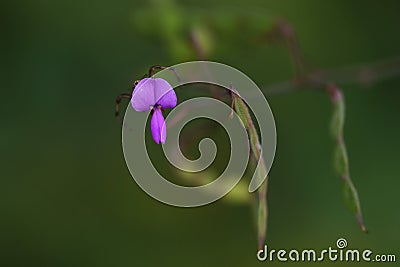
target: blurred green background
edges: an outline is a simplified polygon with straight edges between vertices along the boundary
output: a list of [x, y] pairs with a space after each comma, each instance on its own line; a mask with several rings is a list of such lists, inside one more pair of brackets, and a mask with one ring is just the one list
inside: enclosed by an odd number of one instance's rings
[[[2, 127], [0, 132], [1, 172], [0, 265], [6, 266], [251, 266], [268, 264], [256, 260], [257, 245], [254, 219], [250, 206], [220, 201], [204, 207], [189, 209], [171, 207], [160, 203], [148, 196], [135, 184], [126, 167], [121, 148], [121, 127], [113, 118], [115, 96], [121, 92], [128, 91], [135, 80], [141, 77], [152, 64], [171, 65], [196, 58], [188, 42], [188, 35], [198, 36], [208, 59], [228, 64], [243, 71], [261, 86], [293, 78], [293, 70], [288, 53], [281, 45], [259, 44], [260, 33], [267, 31], [276, 18], [285, 18], [295, 27], [306, 59], [313, 65], [331, 68], [389, 59], [400, 55], [399, 15], [400, 5], [398, 1], [217, 1], [206, 0], [200, 1], [23, 1], [1, 1], [0, 22], [2, 33], [0, 46], [1, 62]], [[370, 249], [376, 253], [390, 253], [400, 257], [399, 174], [398, 170], [400, 134], [399, 116], [400, 78], [395, 77], [366, 88], [355, 85], [341, 85], [345, 93], [347, 106], [345, 134], [349, 155], [352, 178], [359, 192], [365, 221], [371, 234], [364, 234], [343, 204], [340, 183], [332, 167], [332, 144], [328, 129], [332, 108], [327, 95], [307, 91], [267, 98], [275, 115], [278, 135], [278, 146], [269, 186], [269, 213], [267, 243], [271, 249], [311, 248], [320, 249], [335, 245], [337, 239], [344, 236], [352, 248]]]

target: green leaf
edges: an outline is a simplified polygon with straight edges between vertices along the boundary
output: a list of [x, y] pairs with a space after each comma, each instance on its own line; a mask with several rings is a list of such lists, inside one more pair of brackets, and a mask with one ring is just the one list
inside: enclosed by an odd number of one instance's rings
[[[256, 161], [260, 163], [261, 168], [257, 168], [255, 173], [257, 178], [261, 181], [267, 176], [267, 172], [265, 166], [264, 161], [261, 155], [260, 150], [261, 145], [259, 141], [259, 137], [246, 104], [240, 96], [235, 93], [236, 92], [231, 91], [234, 109], [238, 115], [247, 131], [249, 136], [250, 148], [255, 157]], [[258, 189], [258, 209], [257, 213], [258, 243], [259, 248], [263, 247], [266, 235], [268, 210], [267, 209], [267, 191], [268, 177]]]
[[344, 201], [350, 211], [356, 218], [362, 230], [366, 233], [366, 228], [363, 221], [360, 203], [357, 191], [350, 177], [348, 157], [343, 135], [343, 131], [345, 118], [345, 103], [342, 91], [334, 85], [329, 85], [328, 89], [334, 108], [331, 124], [331, 130], [332, 136], [335, 142], [334, 155], [334, 163], [335, 169], [342, 182]]
[[342, 93], [340, 92], [341, 93], [336, 93], [336, 94], [332, 100], [334, 105], [334, 111], [332, 116], [331, 125], [331, 133], [332, 137], [337, 139], [338, 138], [343, 134], [344, 121], [345, 117], [345, 110], [344, 99]]
[[347, 153], [345, 146], [345, 145], [342, 141], [341, 143], [337, 143], [334, 149], [334, 161], [335, 169], [338, 174], [344, 174], [348, 173], [349, 167]]

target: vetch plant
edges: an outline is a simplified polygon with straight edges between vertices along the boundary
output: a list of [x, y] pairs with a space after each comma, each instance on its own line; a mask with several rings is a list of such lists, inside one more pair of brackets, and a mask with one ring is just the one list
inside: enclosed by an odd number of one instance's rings
[[[257, 91], [250, 90], [254, 84], [247, 77], [249, 84], [242, 83], [240, 79], [235, 78], [235, 72], [229, 72], [234, 68], [218, 63], [201, 61], [197, 62], [188, 62], [171, 67], [179, 81], [179, 76], [175, 69], [176, 68], [183, 72], [183, 77], [194, 77], [195, 82], [204, 82], [211, 78], [211, 83], [222, 85], [220, 80], [235, 79], [236, 84], [240, 84], [249, 90], [247, 91], [240, 91], [246, 95], [247, 99], [241, 96], [232, 83], [224, 86], [231, 98], [226, 105], [231, 107], [228, 114], [224, 115], [223, 110], [214, 113], [217, 102], [209, 102], [208, 107], [203, 105], [206, 100], [200, 99], [200, 103], [188, 104], [187, 108], [196, 110], [196, 105], [212, 113], [226, 116], [223, 120], [233, 119], [234, 113], [241, 122], [241, 128], [245, 129], [247, 139], [241, 139], [240, 143], [245, 143], [249, 145], [246, 150], [243, 146], [241, 152], [249, 150], [253, 157], [249, 159], [256, 162], [257, 166], [251, 170], [253, 175], [248, 188], [248, 192], [257, 191], [257, 209], [258, 247], [262, 248], [266, 236], [268, 211], [267, 206], [268, 171], [272, 163], [273, 154], [268, 156], [268, 152], [275, 152], [275, 128], [272, 115], [267, 115], [270, 110], [267, 102], [258, 104], [258, 114], [254, 112], [254, 116], [261, 115], [261, 118], [271, 116], [273, 127], [268, 126], [269, 132], [264, 132], [264, 136], [274, 136], [266, 155], [263, 153], [263, 144], [272, 140], [267, 138], [261, 143], [260, 134], [253, 121], [250, 110], [257, 106], [254, 101], [249, 110], [249, 100]], [[142, 168], [141, 164], [131, 164], [129, 158], [135, 158], [136, 150], [141, 146], [139, 135], [132, 139], [130, 134], [125, 131], [123, 135], [134, 140], [122, 143], [127, 147], [125, 158], [132, 175], [137, 183], [151, 196], [167, 204], [184, 207], [193, 207], [207, 204], [220, 198], [231, 190], [240, 179], [242, 175], [219, 185], [205, 178], [206, 183], [215, 184], [212, 189], [197, 187], [199, 192], [179, 195], [178, 191], [181, 187], [174, 188], [167, 184], [150, 182], [146, 180], [159, 175], [153, 176], [151, 168]], [[177, 97], [174, 91], [173, 87], [188, 83], [188, 81], [178, 82], [172, 85], [162, 77], [154, 77], [154, 69], [166, 69], [158, 65], [151, 68], [149, 72], [149, 77], [136, 81], [132, 94], [126, 93], [117, 97], [116, 116], [119, 117], [119, 104], [123, 98], [129, 98], [132, 108], [138, 112], [150, 111], [152, 116], [151, 121], [151, 130], [154, 141], [158, 144], [166, 144], [166, 124], [162, 112], [163, 108], [173, 108], [177, 106]], [[342, 179], [345, 198], [351, 210], [355, 215], [363, 231], [366, 231], [362, 216], [357, 192], [350, 178], [348, 164], [347, 155], [343, 138], [344, 112], [344, 100], [341, 92], [334, 84], [329, 84], [327, 89], [335, 108], [332, 124], [332, 134], [336, 142], [336, 159], [337, 171]], [[254, 98], [263, 100], [262, 91], [258, 91], [260, 95]], [[145, 118], [139, 119], [139, 125], [145, 124]], [[266, 125], [259, 124], [261, 133]], [[220, 70], [221, 66], [229, 71], [225, 73]], [[184, 167], [184, 171], [195, 172]], [[266, 167], [265, 156], [269, 161]], [[173, 163], [176, 168], [179, 161]], [[130, 152], [134, 146], [135, 153]], [[130, 115], [133, 120], [137, 120], [134, 116]], [[231, 175], [237, 176], [240, 171]], [[155, 188], [153, 194], [149, 192]], [[139, 177], [147, 177], [143, 180]], [[186, 65], [189, 71], [185, 70]], [[169, 161], [174, 158], [167, 158]]]
[[[154, 172], [154, 165], [148, 159], [148, 155], [143, 158], [143, 163], [137, 163], [137, 155], [147, 154], [143, 136], [139, 131], [132, 132], [123, 127], [123, 145], [125, 159], [132, 176], [142, 189], [154, 198], [168, 204], [183, 207], [193, 207], [205, 205], [219, 199], [231, 191], [243, 177], [251, 153], [256, 164], [250, 167], [253, 173], [248, 188], [240, 186], [239, 190], [246, 190], [245, 194], [237, 192], [233, 195], [246, 195], [245, 200], [254, 191], [258, 192], [259, 206], [258, 211], [259, 245], [262, 245], [266, 232], [267, 213], [266, 196], [268, 170], [271, 166], [274, 156], [276, 144], [276, 133], [274, 119], [270, 108], [263, 94], [250, 78], [235, 68], [220, 63], [204, 61], [195, 61], [175, 65], [167, 69], [173, 69], [178, 81], [166, 80], [166, 72], [161, 71], [154, 75], [154, 66], [149, 70], [149, 77], [136, 82], [132, 94], [122, 94], [117, 98], [116, 113], [117, 118], [119, 114], [119, 104], [123, 98], [130, 98], [131, 110], [129, 107], [123, 121], [138, 128], [146, 123], [147, 118], [131, 113], [132, 109], [139, 112], [152, 111], [151, 126], [153, 139], [158, 143], [166, 144], [162, 148], [168, 161], [176, 168], [186, 172], [198, 172], [210, 166], [213, 160], [200, 160], [198, 164], [183, 157], [179, 151], [174, 152], [180, 145], [176, 143], [177, 138], [173, 138], [171, 142], [166, 142], [166, 124], [161, 112], [161, 108], [172, 108], [178, 106], [170, 114], [168, 118], [179, 118], [182, 114], [179, 109], [185, 113], [181, 119], [182, 123], [188, 122], [196, 118], [204, 117], [216, 121], [226, 129], [231, 143], [229, 161], [222, 174], [213, 180], [207, 175], [203, 176], [204, 186], [183, 187], [170, 183], [165, 183], [158, 172]], [[200, 83], [204, 88], [217, 89], [216, 85], [225, 89], [231, 97], [228, 103], [212, 98], [199, 97], [185, 101], [177, 106], [177, 98], [173, 88], [179, 86], [193, 83]], [[238, 92], [242, 92], [257, 120], [262, 132], [258, 133], [245, 100]], [[247, 90], [233, 88], [233, 84], [237, 84]], [[174, 133], [179, 133], [184, 124], [177, 127]], [[205, 150], [200, 147], [201, 153], [208, 154], [211, 150]], [[259, 134], [264, 137], [264, 143], [261, 144]]]
[[[272, 164], [276, 147], [276, 132], [274, 119], [269, 105], [261, 91], [251, 79], [239, 70], [221, 63], [205, 61], [193, 61], [178, 64], [168, 68], [174, 70], [176, 77], [171, 76], [172, 72], [164, 71], [158, 72], [146, 80], [144, 84], [151, 82], [149, 86], [141, 86], [141, 80], [136, 83], [131, 99], [134, 105], [129, 105], [124, 117], [124, 125], [122, 133], [123, 149], [126, 163], [133, 178], [144, 191], [157, 200], [170, 205], [182, 207], [196, 207], [208, 204], [221, 198], [231, 191], [237, 184], [246, 172], [251, 149], [249, 140], [257, 149], [257, 163], [247, 190], [250, 194], [260, 188], [267, 176], [267, 171]], [[155, 109], [153, 104], [165, 106], [164, 97], [168, 96], [167, 100], [173, 99], [171, 106], [176, 105], [175, 95], [169, 96], [172, 91], [171, 87], [184, 89], [191, 84], [196, 84], [203, 88], [218, 88], [223, 95], [228, 96], [225, 91], [231, 92], [232, 98], [229, 104], [219, 99], [207, 97], [195, 97], [181, 102], [168, 114], [166, 121], [172, 138], [161, 146], [167, 161], [177, 170], [190, 173], [199, 173], [209, 167], [214, 161], [216, 153], [215, 148], [212, 144], [213, 139], [204, 138], [199, 145], [200, 157], [194, 160], [185, 157], [181, 152], [180, 133], [186, 123], [198, 118], [206, 118], [214, 121], [223, 127], [228, 134], [231, 148], [223, 151], [230, 151], [228, 162], [223, 171], [213, 180], [209, 174], [202, 176], [200, 186], [193, 181], [194, 186], [185, 187], [172, 183], [166, 182], [165, 177], [159, 173], [149, 155], [144, 131], [140, 131], [141, 126], [146, 124], [149, 117], [136, 112]], [[260, 128], [260, 134], [265, 140], [261, 145], [253, 124], [237, 113], [233, 116], [231, 106], [235, 106], [233, 101], [240, 93], [247, 100]], [[235, 91], [231, 88], [233, 83], [247, 89]], [[154, 93], [161, 91], [163, 97], [154, 97]], [[164, 82], [157, 88], [159, 81], [168, 81], [170, 85]], [[117, 114], [118, 114], [120, 98], [117, 98]], [[244, 102], [235, 105], [243, 108]], [[241, 112], [246, 112], [249, 118], [249, 112], [247, 108]], [[203, 130], [212, 130], [213, 128], [204, 127]], [[266, 162], [261, 158], [262, 153], [267, 160]], [[151, 114], [153, 123], [156, 115]], [[127, 125], [135, 125], [134, 130]], [[136, 100], [142, 106], [136, 106]], [[137, 156], [141, 155], [140, 164]], [[164, 118], [161, 125], [165, 125]], [[191, 134], [192, 140], [188, 145], [194, 141]], [[161, 89], [165, 85], [167, 89]], [[244, 123], [249, 126], [243, 127]], [[233, 194], [237, 196], [244, 194]]]
[[[172, 57], [172, 61], [184, 61], [196, 59], [203, 60], [217, 56], [218, 49], [216, 44], [226, 43], [235, 44], [239, 49], [249, 45], [249, 40], [258, 40], [261, 46], [273, 43], [284, 47], [289, 52], [294, 70], [294, 77], [289, 80], [262, 87], [263, 95], [270, 96], [290, 93], [303, 90], [309, 90], [326, 93], [330, 97], [333, 107], [331, 127], [331, 134], [334, 142], [335, 152], [333, 161], [336, 172], [342, 183], [344, 199], [347, 206], [356, 219], [362, 231], [367, 232], [361, 210], [360, 200], [355, 186], [350, 177], [349, 162], [344, 137], [345, 105], [343, 89], [348, 85], [368, 86], [374, 83], [399, 75], [400, 58], [382, 61], [367, 65], [353, 66], [332, 70], [310, 67], [304, 59], [294, 28], [285, 20], [271, 18], [260, 12], [261, 16], [247, 15], [241, 9], [238, 13], [244, 16], [237, 16], [232, 12], [217, 12], [211, 15], [207, 10], [203, 12], [199, 10], [195, 12], [180, 12], [173, 2], [161, 2], [154, 5], [160, 13], [156, 20], [150, 16], [151, 12], [140, 12], [136, 17], [141, 19], [135, 22], [136, 26], [145, 35], [154, 35], [165, 47]], [[215, 88], [210, 87], [210, 91], [213, 96], [228, 103], [239, 117], [248, 134], [252, 161], [261, 162], [264, 155], [259, 153], [260, 140], [264, 142], [254, 124], [246, 101], [240, 95], [230, 90], [230, 100], [226, 99], [216, 92]], [[267, 217], [267, 179], [257, 190], [257, 209], [258, 245], [262, 246], [266, 235]], [[238, 35], [236, 29], [232, 28], [238, 18], [243, 22], [242, 34]], [[247, 191], [238, 193], [243, 201], [247, 201], [250, 195]], [[182, 23], [166, 23], [172, 18]], [[257, 175], [264, 176], [262, 167]], [[150, 31], [151, 28], [158, 28], [158, 32]], [[241, 185], [241, 191], [247, 188]], [[257, 42], [251, 44], [257, 47]], [[169, 5], [166, 9], [163, 5]], [[238, 85], [233, 83], [233, 87]]]
[[166, 130], [165, 121], [161, 111], [165, 108], [172, 108], [176, 106], [177, 102], [177, 98], [175, 93], [173, 89], [169, 83], [163, 79], [159, 78], [153, 78], [151, 77], [142, 79], [136, 86], [134, 91], [132, 95], [131, 102], [132, 106], [136, 111], [141, 112], [151, 110], [152, 114], [153, 113], [151, 121], [151, 130], [154, 141], [158, 144], [160, 143], [165, 143], [166, 137]]
[[156, 65], [150, 68], [149, 74], [149, 78], [144, 78], [135, 82], [134, 86], [134, 90], [132, 94], [126, 93], [119, 95], [116, 101], [116, 111], [115, 116], [119, 119], [119, 105], [122, 98], [129, 98], [132, 106], [137, 112], [151, 111], [152, 115], [151, 124], [151, 130], [154, 141], [158, 144], [160, 143], [165, 143], [166, 137], [166, 127], [164, 118], [162, 113], [163, 109], [176, 107], [177, 101], [177, 97], [171, 85], [165, 80], [161, 78], [153, 78], [154, 70], [157, 69], [164, 69], [165, 67]]

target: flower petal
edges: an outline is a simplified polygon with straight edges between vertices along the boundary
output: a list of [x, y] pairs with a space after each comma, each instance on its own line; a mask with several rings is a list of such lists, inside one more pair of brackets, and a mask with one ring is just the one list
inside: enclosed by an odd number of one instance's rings
[[157, 108], [155, 108], [152, 116], [151, 123], [151, 130], [154, 141], [158, 144], [160, 143], [160, 142], [164, 144], [166, 140], [166, 126], [165, 121], [163, 117], [161, 109]]
[[133, 92], [131, 100], [132, 107], [137, 111], [140, 112], [146, 111], [152, 109], [149, 107], [155, 105], [154, 97], [154, 93], [155, 83], [154, 79], [148, 78], [144, 78], [137, 84]]
[[177, 98], [175, 93], [172, 87], [166, 80], [159, 78], [144, 78], [137, 84], [132, 95], [131, 102], [132, 106], [136, 111], [140, 112], [150, 110], [152, 105], [153, 107], [156, 103], [160, 105], [164, 108], [172, 108], [176, 106], [177, 102]]
[[172, 108], [176, 106], [177, 104], [177, 97], [172, 87], [166, 80], [159, 78], [155, 78], [155, 89], [154, 93], [155, 99], [157, 104], [161, 105], [164, 108]]

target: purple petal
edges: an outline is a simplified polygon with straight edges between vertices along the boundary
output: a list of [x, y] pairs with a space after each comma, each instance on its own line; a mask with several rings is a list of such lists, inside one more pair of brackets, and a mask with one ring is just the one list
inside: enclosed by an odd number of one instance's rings
[[150, 110], [150, 106], [151, 106], [155, 104], [154, 97], [154, 86], [155, 88], [154, 82], [155, 84], [154, 79], [146, 78], [144, 78], [137, 84], [134, 90], [132, 95], [131, 102], [132, 106], [136, 111], [141, 112], [145, 111]]
[[144, 78], [136, 86], [132, 95], [131, 102], [132, 106], [135, 110], [140, 112], [150, 110], [152, 105], [153, 107], [156, 103], [160, 105], [164, 108], [170, 108], [175, 107], [177, 103], [177, 99], [176, 95], [171, 86], [166, 80], [159, 78]]
[[155, 108], [152, 116], [151, 123], [151, 130], [154, 141], [158, 144], [160, 143], [160, 142], [164, 144], [166, 139], [166, 126], [165, 121], [163, 117], [161, 109], [157, 108]]
[[176, 106], [177, 104], [177, 97], [171, 85], [165, 80], [160, 78], [156, 78], [156, 86], [154, 95], [155, 97], [156, 103], [160, 105], [164, 108], [172, 108]]

